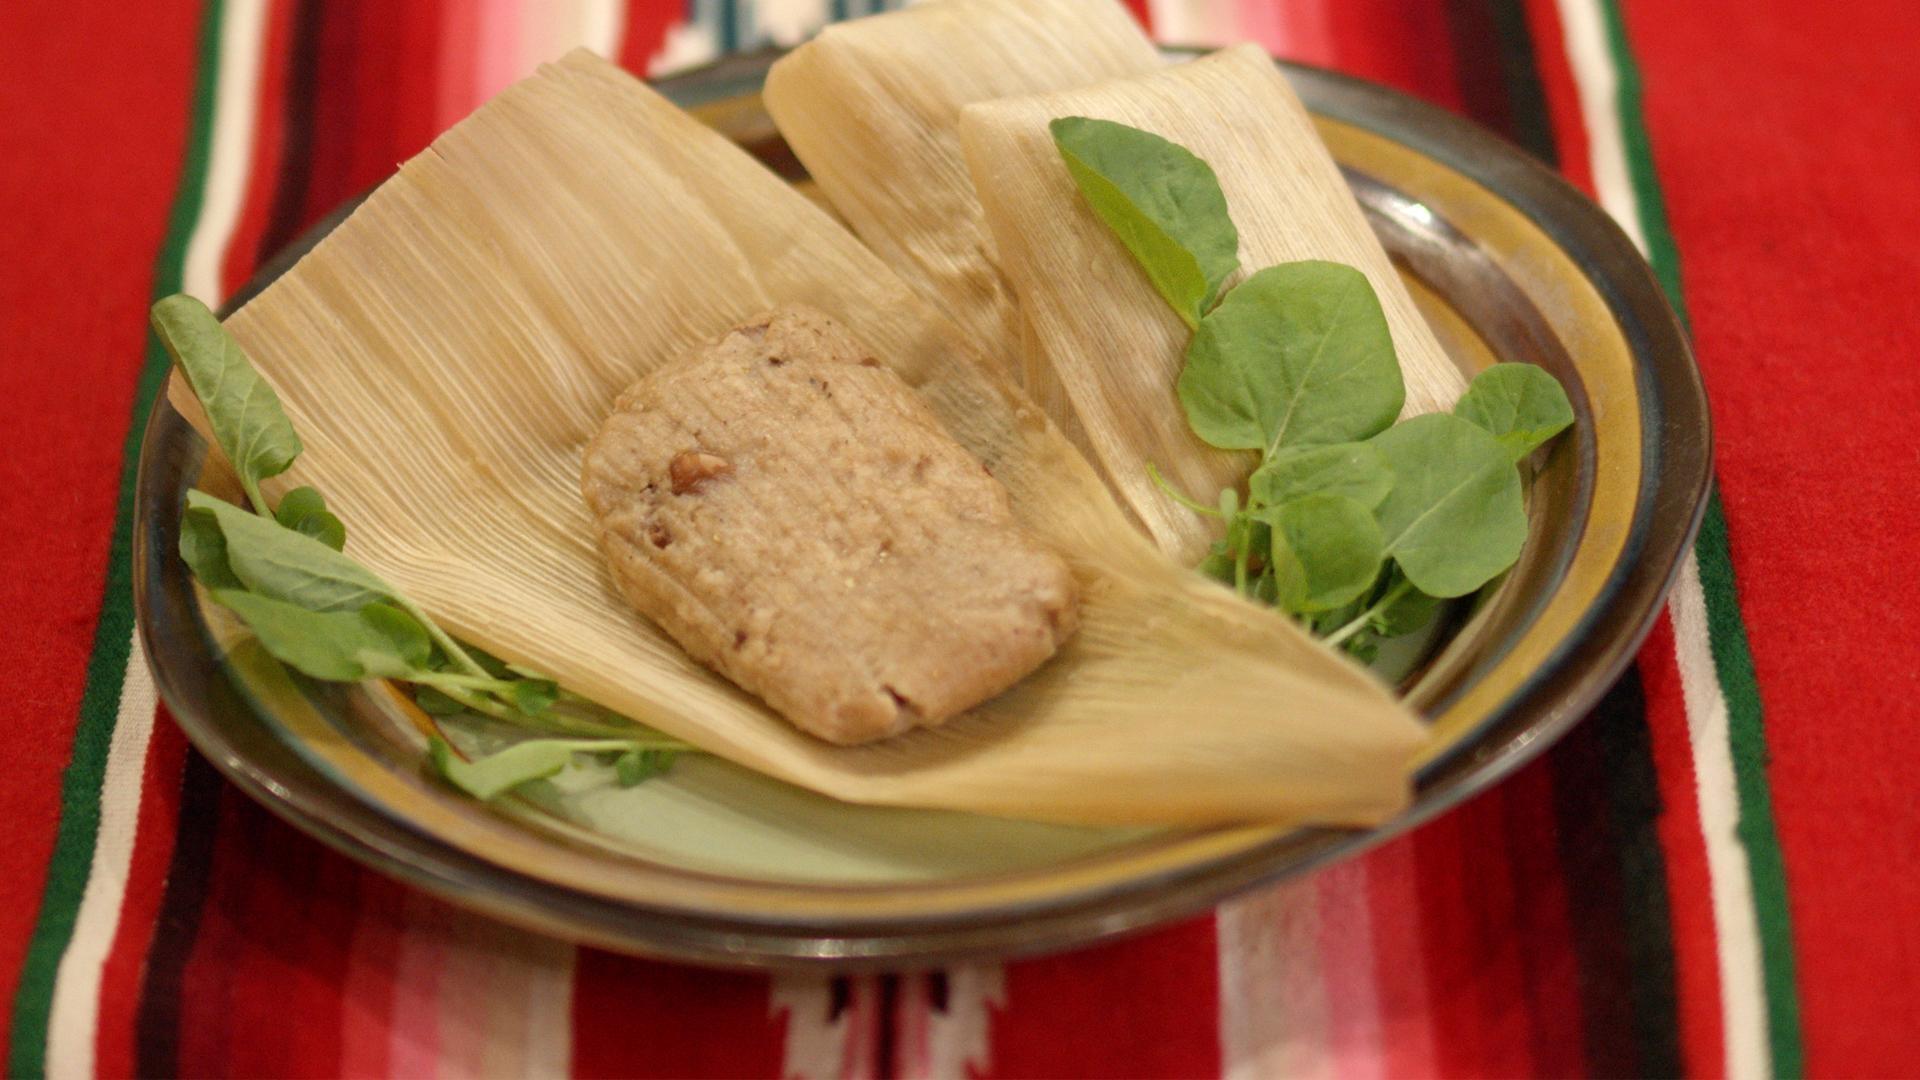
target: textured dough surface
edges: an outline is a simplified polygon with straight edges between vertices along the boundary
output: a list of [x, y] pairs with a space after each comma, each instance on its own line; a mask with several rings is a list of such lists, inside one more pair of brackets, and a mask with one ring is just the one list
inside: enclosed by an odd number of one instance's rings
[[857, 743], [940, 722], [1001, 691], [1046, 661], [1074, 627], [1074, 584], [1065, 562], [1033, 541], [1014, 521], [1006, 490], [951, 436], [904, 382], [866, 354], [844, 330], [817, 312], [790, 306], [743, 324], [687, 359], [655, 371], [626, 391], [584, 455], [583, 489], [614, 579], [630, 603], [669, 632], [690, 654], [757, 694], [800, 727], [835, 743]]

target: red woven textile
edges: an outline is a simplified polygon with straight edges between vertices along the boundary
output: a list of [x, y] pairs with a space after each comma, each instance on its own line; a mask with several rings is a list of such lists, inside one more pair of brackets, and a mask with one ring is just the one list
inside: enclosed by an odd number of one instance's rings
[[1482, 121], [1560, 167], [1639, 239], [1691, 325], [1714, 408], [1719, 499], [1678, 593], [1631, 673], [1571, 736], [1512, 780], [1384, 849], [1177, 926], [1072, 955], [935, 972], [834, 979], [716, 974], [578, 949], [455, 911], [326, 851], [226, 786], [153, 705], [131, 638], [127, 503], [135, 432], [163, 369], [144, 327], [150, 300], [183, 288], [215, 301], [316, 218], [372, 183], [495, 90], [569, 44], [588, 43], [646, 74], [876, 8], [877, 0], [549, 3], [532, 0], [182, 0], [178, 3], [0, 5], [0, 430], [1, 669], [10, 673], [0, 791], [0, 989], [11, 1073], [246, 1075], [1064, 1076], [1740, 1074], [1901, 1075], [1920, 1071], [1920, 742], [1913, 647], [1920, 619], [1902, 587], [1920, 523], [1909, 418], [1920, 411], [1920, 326], [1908, 297], [1920, 280], [1918, 8], [1891, 0], [1818, 5], [1710, 0], [1148, 0], [1131, 6], [1164, 39], [1201, 43], [1257, 38], [1281, 54], [1383, 81]]

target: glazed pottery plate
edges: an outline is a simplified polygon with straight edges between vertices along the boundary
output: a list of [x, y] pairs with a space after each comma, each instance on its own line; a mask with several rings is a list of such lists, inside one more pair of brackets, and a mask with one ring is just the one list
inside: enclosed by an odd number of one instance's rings
[[[1365, 831], [1242, 826], [1210, 829], [1095, 829], [842, 804], [700, 755], [683, 757], [669, 775], [626, 790], [580, 769], [488, 805], [460, 797], [421, 770], [429, 721], [387, 686], [324, 686], [286, 672], [221, 609], [201, 602], [175, 548], [184, 491], [216, 483], [199, 436], [163, 402], [146, 430], [138, 492], [136, 588], [142, 642], [165, 700], [196, 746], [237, 785], [301, 828], [360, 860], [450, 899], [515, 922], [617, 949], [727, 965], [904, 966], [1063, 948], [1193, 913], [1234, 892], [1351, 854], [1426, 819], [1511, 772], [1574, 724], [1619, 675], [1652, 621], [1699, 521], [1707, 488], [1710, 438], [1705, 398], [1683, 334], [1642, 258], [1602, 211], [1522, 152], [1468, 123], [1391, 91], [1315, 69], [1286, 67], [1373, 224], [1450, 353], [1469, 372], [1503, 359], [1541, 364], [1565, 384], [1579, 419], [1536, 468], [1530, 495], [1531, 536], [1519, 565], [1431, 641], [1401, 650], [1391, 672], [1432, 724], [1413, 806], [1387, 826]], [[757, 92], [771, 56], [738, 58], [661, 84], [660, 89], [797, 182], [806, 181], [762, 110]], [[269, 281], [345, 214], [345, 208], [266, 269], [236, 304]], [[465, 750], [485, 749], [485, 731], [446, 731]]]

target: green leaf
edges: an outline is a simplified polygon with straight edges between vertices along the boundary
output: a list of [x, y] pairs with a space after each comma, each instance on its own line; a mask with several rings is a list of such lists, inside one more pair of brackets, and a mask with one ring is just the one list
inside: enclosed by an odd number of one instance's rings
[[200, 512], [213, 516], [223, 536], [228, 561], [234, 575], [252, 592], [315, 611], [354, 611], [368, 604], [396, 598], [392, 588], [348, 556], [307, 535], [297, 533], [198, 490], [188, 491], [188, 517]]
[[1371, 596], [1363, 596], [1337, 608], [1307, 616], [1307, 623], [1315, 637], [1324, 637], [1348, 624], [1367, 610], [1372, 600]]
[[197, 579], [208, 589], [243, 589], [244, 585], [234, 574], [228, 558], [225, 540], [217, 519], [210, 511], [189, 510], [183, 513], [180, 526], [179, 549], [182, 558]]
[[287, 492], [281, 499], [274, 512], [275, 519], [283, 526], [311, 537], [338, 551], [343, 550], [345, 539], [345, 527], [339, 518], [327, 510], [324, 499], [318, 490], [310, 486], [302, 486]]
[[1221, 508], [1227, 520], [1225, 543], [1230, 569], [1227, 580], [1238, 592], [1250, 593], [1250, 575], [1257, 553], [1263, 558], [1269, 542], [1266, 536], [1268, 526], [1251, 514], [1240, 511], [1237, 492], [1231, 487], [1222, 490]]
[[1369, 508], [1354, 499], [1335, 494], [1312, 494], [1258, 511], [1258, 517], [1271, 525], [1271, 561], [1277, 605], [1290, 612], [1308, 613], [1339, 609], [1368, 591], [1375, 580], [1384, 557], [1382, 533]]
[[1380, 643], [1379, 637], [1370, 631], [1362, 631], [1344, 641], [1340, 647], [1363, 665], [1370, 665], [1378, 658]]
[[1218, 448], [1274, 451], [1288, 446], [1343, 443], [1365, 439], [1390, 426], [1404, 402], [1404, 388], [1384, 312], [1367, 278], [1352, 266], [1307, 260], [1263, 269], [1235, 287], [1200, 323], [1176, 386], [1191, 427], [1201, 439]]
[[322, 511], [302, 518], [292, 526], [297, 531], [314, 538], [337, 551], [343, 550], [346, 538], [345, 524], [335, 515], [328, 511]]
[[511, 665], [474, 646], [469, 645], [465, 647], [470, 657], [487, 673], [495, 678], [506, 680], [514, 678], [516, 673]]
[[484, 757], [470, 761], [459, 758], [443, 738], [435, 737], [429, 741], [429, 759], [437, 773], [455, 787], [479, 799], [488, 800], [529, 782], [554, 776], [568, 766], [576, 753], [627, 753], [637, 748], [631, 742], [614, 740], [538, 739], [523, 741]]
[[524, 784], [556, 775], [570, 764], [575, 751], [570, 740], [529, 740], [471, 762], [457, 757], [443, 739], [435, 737], [429, 742], [429, 758], [438, 774], [458, 789], [478, 799], [489, 800]]
[[1449, 414], [1433, 414], [1408, 419], [1373, 439], [1394, 474], [1394, 487], [1377, 509], [1387, 554], [1392, 556], [1416, 589], [1444, 599], [1468, 594], [1510, 567], [1518, 558], [1528, 531], [1520, 480], [1509, 453], [1483, 429]]
[[275, 519], [291, 529], [293, 520], [327, 509], [324, 498], [317, 489], [309, 485], [304, 485], [288, 491], [282, 496], [274, 510]]
[[622, 754], [615, 761], [616, 776], [620, 787], [629, 788], [668, 771], [672, 766], [677, 755], [674, 751], [635, 748]]
[[1190, 327], [1196, 324], [1212, 304], [1222, 284], [1237, 268], [1238, 235], [1212, 167], [1185, 149], [1157, 135], [1114, 122], [1080, 117], [1055, 118], [1049, 126], [1062, 158], [1088, 204], [1133, 255], [1156, 288]]
[[553, 681], [544, 679], [521, 679], [510, 684], [509, 694], [510, 702], [516, 710], [527, 716], [537, 717], [545, 713], [559, 697], [559, 688]]
[[1572, 424], [1575, 417], [1564, 388], [1551, 374], [1534, 365], [1523, 363], [1499, 363], [1479, 373], [1456, 404], [1452, 413], [1491, 433], [1516, 463]]
[[1267, 565], [1253, 583], [1248, 593], [1253, 599], [1270, 606], [1278, 605], [1279, 601], [1278, 584], [1274, 568], [1269, 557]]
[[[1368, 627], [1382, 637], [1396, 637], [1417, 631], [1430, 623], [1444, 601], [1439, 598], [1410, 588], [1372, 614]], [[1389, 591], [1401, 579], [1397, 572], [1389, 583]]]
[[160, 341], [183, 372], [206, 414], [219, 447], [233, 465], [250, 495], [258, 499], [258, 481], [287, 471], [303, 448], [273, 389], [258, 375], [237, 343], [207, 306], [195, 298], [179, 293], [156, 302], [149, 316]]
[[1228, 546], [1224, 541], [1216, 541], [1205, 558], [1198, 565], [1197, 570], [1204, 575], [1229, 586], [1234, 585], [1235, 562]]
[[1254, 499], [1273, 507], [1310, 494], [1343, 495], [1370, 509], [1380, 504], [1392, 487], [1392, 475], [1378, 450], [1366, 442], [1352, 442], [1335, 444], [1287, 447], [1268, 457], [1249, 479], [1249, 487]]
[[226, 545], [229, 565], [241, 583], [255, 593], [315, 611], [352, 611], [374, 602], [389, 602], [411, 614], [452, 663], [477, 675], [483, 671], [469, 653], [433, 622], [429, 616], [356, 560], [314, 538], [285, 528], [276, 521], [253, 514], [195, 489], [186, 494], [189, 511], [204, 511], [216, 517]]
[[456, 715], [468, 711], [465, 704], [430, 686], [418, 686], [415, 691], [414, 700], [416, 706], [429, 715], [440, 716]]
[[408, 614], [384, 604], [369, 604], [357, 611], [315, 611], [244, 591], [223, 589], [212, 592], [216, 600], [236, 612], [272, 656], [312, 677], [332, 681], [355, 681], [371, 678], [409, 678], [421, 672], [430, 657], [431, 643], [424, 628]]

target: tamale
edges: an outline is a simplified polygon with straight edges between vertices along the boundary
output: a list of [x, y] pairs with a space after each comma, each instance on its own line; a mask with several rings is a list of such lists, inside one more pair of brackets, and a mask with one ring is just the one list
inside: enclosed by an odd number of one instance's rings
[[1159, 54], [1116, 0], [928, 0], [911, 8], [830, 26], [772, 66], [763, 97], [784, 138], [855, 233], [906, 281], [970, 333], [984, 353], [1013, 373], [1021, 358], [1019, 321], [1004, 283], [984, 250], [988, 237], [955, 129], [962, 105], [999, 97], [1039, 93], [1152, 70], [1160, 65]]
[[1125, 248], [1082, 199], [1053, 141], [1048, 121], [1067, 115], [1118, 121], [1162, 136], [1188, 148], [1215, 170], [1239, 233], [1242, 273], [1292, 260], [1321, 259], [1353, 265], [1367, 275], [1385, 311], [1406, 385], [1405, 416], [1449, 408], [1466, 383], [1427, 326], [1286, 79], [1258, 46], [1243, 45], [1148, 74], [1056, 92], [975, 104], [962, 111], [961, 135], [1002, 268], [1014, 289], [1039, 353], [1027, 363], [1027, 390], [1039, 401], [1064, 402], [1077, 421], [1079, 440], [1113, 488], [1167, 552], [1184, 561], [1196, 561], [1214, 537], [1207, 522], [1178, 505], [1150, 481], [1149, 463], [1203, 501], [1245, 477], [1254, 456], [1211, 449], [1191, 433], [1174, 391], [1191, 331], [1156, 291]]
[[[970, 342], [825, 213], [731, 144], [610, 64], [577, 52], [507, 90], [407, 163], [311, 253], [229, 320], [229, 327], [279, 394], [308, 449], [278, 485], [316, 484], [349, 527], [348, 549], [460, 637], [617, 710], [756, 770], [853, 802], [936, 807], [1073, 822], [1377, 821], [1403, 806], [1422, 727], [1374, 678], [1294, 627], [1170, 561], [1134, 532], [1100, 481], [1036, 408], [994, 374]], [[945, 725], [850, 749], [809, 737], [690, 656], [614, 594], [578, 486], [583, 450], [624, 387], [747, 317], [787, 302], [808, 305], [841, 323], [911, 385], [948, 431], [1007, 487], [1015, 515], [1036, 539], [1066, 559], [1082, 595], [1081, 631], [1033, 676]]]

